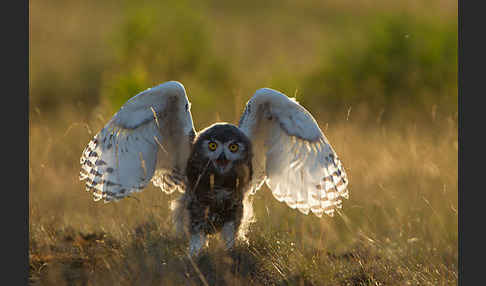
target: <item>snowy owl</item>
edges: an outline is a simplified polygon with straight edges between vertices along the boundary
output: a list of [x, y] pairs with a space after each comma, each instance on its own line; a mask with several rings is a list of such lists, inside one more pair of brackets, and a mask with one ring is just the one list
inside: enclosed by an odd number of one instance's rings
[[82, 153], [80, 179], [86, 181], [86, 191], [91, 192], [95, 201], [102, 199], [106, 202], [116, 201], [144, 189], [150, 181], [166, 193], [177, 191], [181, 193], [173, 212], [177, 228], [189, 235], [189, 251], [191, 255], [197, 254], [207, 243], [207, 235], [215, 233], [220, 234], [227, 248], [232, 248], [237, 238], [245, 239], [248, 223], [253, 220], [252, 196], [265, 183], [277, 200], [306, 215], [310, 212], [319, 217], [324, 214], [332, 216], [336, 210], [342, 207], [342, 198], [348, 198], [348, 179], [340, 160], [311, 114], [294, 99], [270, 88], [262, 88], [256, 91], [247, 104], [237, 126], [227, 123], [216, 123], [196, 133], [194, 127], [188, 99], [184, 86], [176, 81], [169, 81], [144, 91], [129, 99], [94, 138], [89, 143]]

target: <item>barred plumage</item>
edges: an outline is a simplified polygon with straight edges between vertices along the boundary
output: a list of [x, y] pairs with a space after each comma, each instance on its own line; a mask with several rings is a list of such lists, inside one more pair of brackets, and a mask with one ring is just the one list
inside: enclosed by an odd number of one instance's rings
[[195, 135], [189, 102], [183, 85], [178, 82], [170, 81], [142, 92], [127, 101], [98, 134], [89, 142], [80, 159], [80, 180], [86, 180], [86, 190], [92, 193], [94, 200], [115, 201], [144, 189], [149, 181], [169, 194], [177, 191], [182, 193], [174, 209], [175, 223], [182, 232], [190, 235], [190, 252], [195, 255], [205, 245], [206, 235], [217, 232], [221, 234], [228, 248], [232, 247], [237, 237], [244, 239], [249, 223], [253, 220], [252, 203], [253, 194], [265, 183], [276, 199], [306, 215], [310, 213], [320, 217], [324, 214], [331, 216], [342, 207], [342, 199], [348, 199], [348, 178], [340, 160], [310, 113], [295, 100], [275, 90], [266, 88], [257, 90], [246, 106], [237, 126], [225, 123], [214, 124]]

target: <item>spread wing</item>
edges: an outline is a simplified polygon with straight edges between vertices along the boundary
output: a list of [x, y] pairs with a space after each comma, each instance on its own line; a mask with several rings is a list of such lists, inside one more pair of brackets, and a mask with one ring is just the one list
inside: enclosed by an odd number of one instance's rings
[[195, 134], [190, 107], [184, 87], [180, 82], [170, 81], [146, 90], [129, 99], [103, 128], [89, 143], [83, 152], [80, 161], [81, 165], [80, 180], [86, 180], [86, 191], [92, 192], [95, 201], [102, 199], [106, 202], [123, 198], [133, 192], [142, 191], [151, 179], [155, 185], [159, 186], [166, 192], [170, 193], [176, 190], [183, 191], [185, 178], [184, 174], [185, 166]]
[[312, 212], [320, 218], [323, 213], [332, 216], [335, 210], [342, 207], [342, 198], [348, 198], [348, 180], [344, 169], [337, 155], [324, 135], [312, 115], [294, 99], [290, 98], [275, 90], [267, 88], [258, 89], [247, 104], [238, 126], [252, 141], [254, 156], [252, 163], [254, 172], [254, 176], [252, 184], [252, 192], [258, 190], [265, 181], [276, 200], [285, 202], [289, 207], [298, 210], [305, 214]]

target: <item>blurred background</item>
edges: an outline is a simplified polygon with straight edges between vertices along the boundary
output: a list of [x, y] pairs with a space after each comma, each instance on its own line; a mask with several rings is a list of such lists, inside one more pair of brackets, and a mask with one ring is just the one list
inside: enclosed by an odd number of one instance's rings
[[63, 109], [73, 107], [89, 117], [97, 105], [107, 104], [113, 113], [129, 98], [141, 91], [168, 80], [180, 80], [185, 86], [193, 103], [197, 126], [207, 125], [215, 111], [225, 120], [233, 120], [235, 110], [227, 108], [229, 102], [235, 102], [237, 112], [258, 87], [272, 87], [294, 97], [327, 121], [340, 120], [349, 107], [354, 111], [367, 109], [365, 117], [374, 120], [379, 115], [384, 119], [391, 119], [397, 110], [410, 109], [420, 114], [451, 114], [457, 110], [457, 1], [335, 1], [247, 1], [230, 4], [224, 1], [142, 1], [30, 1], [30, 111], [51, 115]]
[[[389, 0], [216, 1], [174, 0], [160, 1], [30, 0], [29, 87], [29, 226], [31, 277], [41, 277], [46, 268], [41, 262], [60, 253], [59, 246], [66, 232], [90, 233], [99, 231], [128, 244], [127, 235], [151, 215], [159, 223], [167, 217], [167, 196], [153, 188], [135, 196], [140, 200], [125, 200], [117, 204], [94, 204], [78, 180], [79, 158], [86, 145], [127, 99], [144, 90], [169, 80], [177, 80], [184, 84], [190, 100], [195, 127], [199, 130], [216, 121], [237, 123], [246, 102], [259, 87], [271, 87], [295, 98], [313, 114], [343, 162], [350, 180], [350, 200], [344, 202], [343, 217], [320, 219], [301, 215], [273, 199], [267, 190], [257, 193], [256, 212], [263, 224], [260, 236], [275, 236], [275, 232], [286, 232], [290, 241], [297, 241], [304, 257], [313, 257], [308, 252], [316, 248], [339, 252], [352, 251], [359, 241], [389, 260], [378, 267], [387, 279], [410, 281], [414, 284], [455, 284], [457, 277], [457, 124], [458, 120], [457, 63], [457, 1], [447, 0]], [[387, 264], [406, 269], [394, 276], [384, 270]], [[274, 263], [292, 263], [287, 257]]]

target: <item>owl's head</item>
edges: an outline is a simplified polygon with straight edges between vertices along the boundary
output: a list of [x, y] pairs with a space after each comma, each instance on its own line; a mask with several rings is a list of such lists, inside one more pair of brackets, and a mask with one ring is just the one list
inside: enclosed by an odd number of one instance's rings
[[227, 173], [239, 164], [246, 163], [251, 159], [251, 155], [252, 153], [250, 140], [248, 138], [239, 128], [234, 125], [226, 123], [216, 123], [200, 132], [194, 144], [194, 152], [198, 152], [201, 157], [209, 160], [208, 164], [210, 168], [215, 170], [218, 174], [223, 174]]

